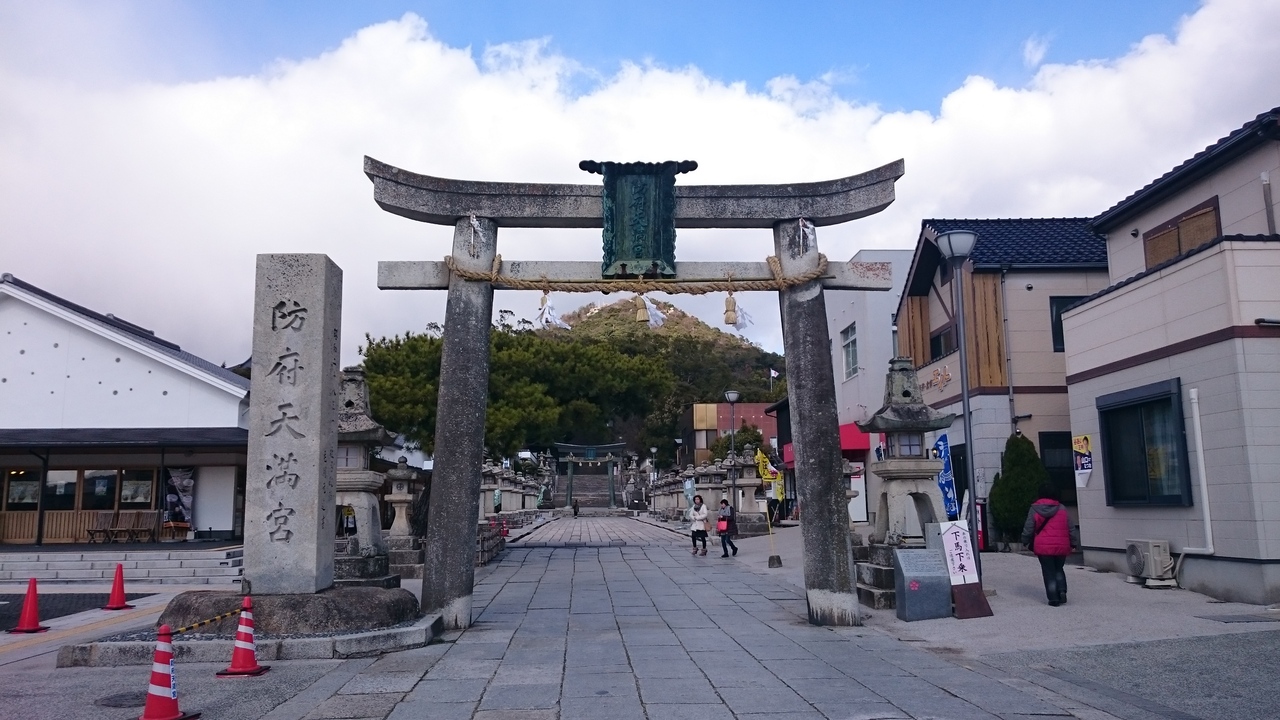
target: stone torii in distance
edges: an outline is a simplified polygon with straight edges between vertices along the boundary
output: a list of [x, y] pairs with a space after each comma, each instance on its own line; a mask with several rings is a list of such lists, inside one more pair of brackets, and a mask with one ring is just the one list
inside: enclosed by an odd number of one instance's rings
[[[529, 284], [594, 286], [618, 282], [613, 289], [670, 292], [777, 290], [779, 298], [788, 371], [797, 489], [803, 513], [804, 572], [810, 622], [819, 625], [860, 625], [847, 542], [849, 531], [824, 289], [890, 290], [889, 263], [828, 263], [817, 247], [815, 227], [843, 223], [880, 212], [894, 201], [896, 180], [905, 173], [902, 159], [858, 175], [825, 182], [773, 185], [673, 186], [674, 175], [696, 168], [696, 163], [631, 164], [582, 162], [582, 169], [605, 174], [605, 186], [457, 181], [412, 173], [366, 157], [363, 170], [373, 183], [375, 200], [383, 210], [417, 221], [454, 227], [452, 255], [444, 261], [380, 261], [377, 284], [384, 290], [447, 289], [433, 475], [422, 596], [423, 610], [442, 612], [446, 628], [470, 627], [474, 571], [475, 523], [483, 457], [489, 365], [489, 337], [495, 288], [537, 289]], [[605, 262], [502, 261], [496, 250], [497, 228], [605, 228]], [[674, 228], [772, 229], [776, 256], [765, 262], [674, 262]], [[627, 214], [644, 205], [666, 212], [670, 232], [659, 239], [651, 261], [636, 262], [629, 280], [606, 277], [633, 248], [629, 243], [615, 255], [610, 248], [610, 233], [649, 226]], [[603, 189], [616, 187], [625, 173], [666, 178], [623, 188], [625, 203]]]

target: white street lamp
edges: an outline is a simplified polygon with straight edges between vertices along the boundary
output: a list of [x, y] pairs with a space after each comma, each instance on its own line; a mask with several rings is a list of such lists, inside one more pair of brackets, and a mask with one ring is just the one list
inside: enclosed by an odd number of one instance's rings
[[978, 235], [970, 230], [954, 230], [937, 235], [935, 242], [943, 257], [947, 259], [952, 269], [953, 301], [959, 352], [963, 420], [966, 448], [966, 470], [968, 478], [968, 511], [970, 537], [975, 559], [975, 564], [980, 583], [982, 574], [980, 551], [978, 546], [976, 502], [976, 476], [974, 467], [975, 443], [972, 428], [966, 340], [963, 286], [963, 266], [975, 247]]

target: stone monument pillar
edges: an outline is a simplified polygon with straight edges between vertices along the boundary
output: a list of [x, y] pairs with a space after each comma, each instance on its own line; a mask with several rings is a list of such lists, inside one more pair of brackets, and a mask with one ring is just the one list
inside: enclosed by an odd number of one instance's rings
[[244, 591], [256, 594], [311, 594], [333, 585], [335, 499], [341, 321], [342, 271], [323, 254], [264, 254], [257, 257], [244, 528]]

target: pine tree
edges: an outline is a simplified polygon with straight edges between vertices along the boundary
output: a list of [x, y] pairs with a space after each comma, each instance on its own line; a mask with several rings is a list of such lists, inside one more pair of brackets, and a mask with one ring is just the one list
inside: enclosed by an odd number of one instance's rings
[[1019, 536], [1031, 505], [1036, 499], [1040, 485], [1049, 481], [1049, 476], [1040, 459], [1032, 442], [1020, 434], [1014, 433], [1007, 440], [1002, 460], [1002, 471], [995, 476], [989, 499], [992, 519], [997, 531], [1006, 538]]

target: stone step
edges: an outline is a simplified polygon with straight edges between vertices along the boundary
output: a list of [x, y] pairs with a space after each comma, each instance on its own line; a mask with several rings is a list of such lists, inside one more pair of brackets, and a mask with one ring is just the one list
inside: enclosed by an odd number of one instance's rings
[[891, 589], [887, 590], [871, 587], [859, 583], [857, 587], [858, 598], [861, 605], [873, 609], [896, 609], [896, 592]]
[[423, 575], [424, 564], [392, 564], [388, 566], [390, 573], [399, 575], [403, 579], [421, 579]]
[[857, 568], [857, 580], [860, 585], [865, 585], [883, 589], [893, 589], [895, 584], [894, 568], [868, 563], [858, 563]]
[[383, 576], [335, 579], [334, 584], [340, 587], [375, 587], [389, 589], [394, 589], [399, 588], [401, 579], [399, 575], [390, 574]]

